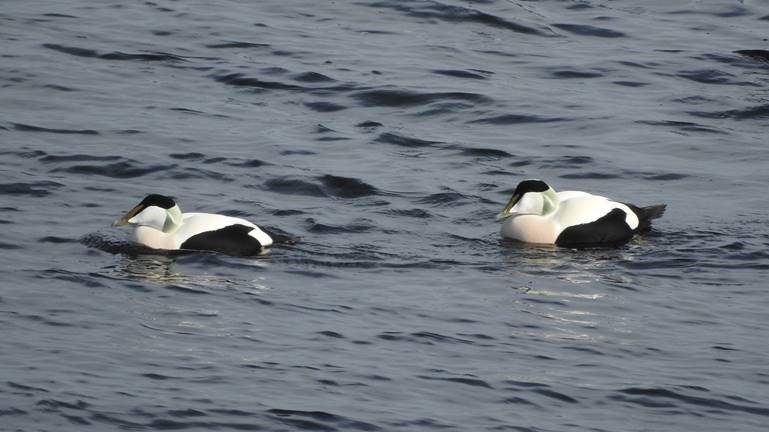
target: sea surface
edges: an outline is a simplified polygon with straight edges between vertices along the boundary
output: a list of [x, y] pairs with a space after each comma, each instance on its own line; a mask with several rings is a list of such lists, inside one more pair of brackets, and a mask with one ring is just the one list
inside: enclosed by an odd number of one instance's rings
[[[0, 2], [0, 431], [612, 431], [765, 431], [769, 422], [769, 5], [764, 0], [639, 1], [407, 0], [7, 1]], [[667, 203], [668, 211], [651, 232], [621, 247], [584, 250], [529, 246], [501, 240], [495, 217], [519, 180], [541, 177], [558, 190], [586, 190], [640, 205]], [[215, 212], [246, 218], [298, 241], [278, 244], [262, 257], [237, 258], [216, 254], [149, 253], [131, 243], [130, 230], [109, 225], [149, 193], [172, 194], [185, 211]]]

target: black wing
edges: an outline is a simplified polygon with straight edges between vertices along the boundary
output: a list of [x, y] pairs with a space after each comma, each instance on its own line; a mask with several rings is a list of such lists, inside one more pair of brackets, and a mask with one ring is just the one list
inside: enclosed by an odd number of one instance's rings
[[594, 221], [589, 223], [571, 226], [563, 230], [555, 241], [556, 245], [568, 247], [576, 247], [605, 246], [616, 245], [624, 243], [631, 239], [634, 233], [630, 227], [626, 222], [626, 213], [619, 208], [615, 208], [604, 216]]
[[237, 224], [225, 227], [218, 230], [203, 232], [190, 237], [181, 245], [181, 249], [203, 250], [214, 251], [235, 256], [249, 256], [258, 254], [264, 249], [257, 239], [248, 234], [255, 228], [249, 226]]

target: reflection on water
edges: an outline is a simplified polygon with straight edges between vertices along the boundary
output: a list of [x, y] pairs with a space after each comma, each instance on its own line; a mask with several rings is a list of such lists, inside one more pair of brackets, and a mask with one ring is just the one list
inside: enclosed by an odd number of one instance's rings
[[502, 242], [501, 253], [511, 280], [520, 282], [513, 287], [514, 292], [512, 312], [516, 314], [525, 313], [527, 325], [513, 330], [510, 335], [517, 338], [534, 337], [543, 340], [558, 340], [581, 344], [586, 343], [592, 345], [609, 340], [621, 340], [628, 331], [628, 325], [622, 315], [612, 306], [616, 301], [617, 293], [614, 288], [634, 291], [636, 283], [631, 273], [625, 269], [625, 263], [644, 259], [645, 255], [651, 252], [643, 240], [635, 240], [619, 248], [601, 248], [580, 250], [563, 248], [550, 245], [529, 245], [516, 242]]
[[227, 277], [209, 273], [212, 269], [244, 267], [258, 271], [267, 265], [267, 261], [263, 258], [230, 257], [217, 253], [186, 251], [162, 251], [149, 249], [140, 245], [115, 238], [111, 232], [96, 232], [85, 236], [80, 240], [84, 245], [113, 254], [120, 254], [121, 258], [115, 265], [110, 267], [110, 273], [117, 278], [163, 284], [174, 289], [198, 292], [227, 287], [235, 287], [239, 290], [247, 290], [251, 293], [257, 293], [268, 289], [261, 278], [246, 280], [235, 280], [232, 276], [232, 272], [224, 272]]
[[[232, 277], [232, 273], [221, 275], [207, 273], [212, 269], [216, 270], [225, 267], [248, 267], [258, 271], [266, 265], [262, 260], [255, 259], [233, 258], [211, 253], [201, 253], [199, 254], [147, 254], [134, 256], [124, 255], [112, 271], [119, 277], [129, 279], [135, 279], [165, 285], [176, 290], [190, 291], [200, 293], [224, 288], [247, 292], [251, 294], [259, 293], [269, 289], [262, 278], [256, 278], [248, 280], [240, 280]], [[236, 260], [239, 262], [231, 262], [227, 260]]]
[[504, 262], [508, 264], [509, 272], [518, 279], [525, 278], [529, 276], [549, 276], [575, 284], [587, 284], [600, 281], [618, 284], [632, 284], [633, 280], [628, 273], [622, 271], [618, 263], [636, 260], [645, 250], [642, 246], [634, 242], [618, 248], [569, 249], [551, 245], [530, 245], [522, 243], [504, 241], [499, 251], [503, 254]]
[[172, 256], [160, 255], [140, 255], [136, 256], [125, 256], [119, 261], [114, 270], [115, 273], [123, 277], [132, 279], [136, 278], [152, 282], [179, 283], [183, 283], [187, 281], [188, 277], [176, 271], [175, 266], [176, 258]]

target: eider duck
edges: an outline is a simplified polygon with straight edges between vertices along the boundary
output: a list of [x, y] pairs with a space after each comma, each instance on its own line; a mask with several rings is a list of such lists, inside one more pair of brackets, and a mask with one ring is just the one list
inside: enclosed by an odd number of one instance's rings
[[157, 194], [150, 194], [111, 226], [136, 225], [135, 238], [138, 243], [153, 249], [172, 250], [190, 250], [213, 251], [235, 256], [249, 256], [264, 253], [273, 242], [272, 238], [256, 225], [243, 219], [218, 214], [196, 213], [183, 213], [173, 198]]
[[613, 201], [605, 197], [579, 191], [569, 191], [557, 192], [544, 181], [529, 179], [519, 183], [508, 203], [496, 217], [497, 221], [504, 221], [500, 232], [503, 237], [528, 243], [545, 244], [552, 244], [569, 247], [585, 247], [618, 245], [626, 242], [632, 238], [634, 234], [650, 229], [652, 220], [662, 216], [666, 208], [665, 204], [642, 207]]

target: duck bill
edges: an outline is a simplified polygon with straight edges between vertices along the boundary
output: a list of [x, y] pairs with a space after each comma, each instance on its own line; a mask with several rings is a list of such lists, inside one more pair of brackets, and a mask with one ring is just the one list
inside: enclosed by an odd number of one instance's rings
[[522, 195], [514, 194], [505, 206], [496, 216], [496, 221], [501, 221], [513, 215], [512, 208], [517, 204]]
[[112, 223], [111, 227], [116, 227], [123, 226], [129, 224], [131, 219], [142, 210], [142, 206], [136, 206], [130, 210], [123, 216]]

